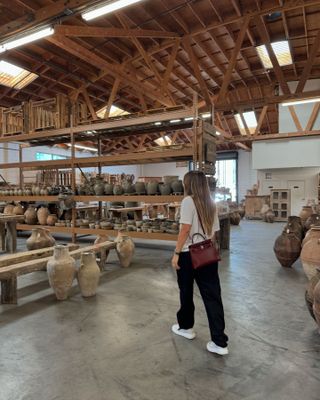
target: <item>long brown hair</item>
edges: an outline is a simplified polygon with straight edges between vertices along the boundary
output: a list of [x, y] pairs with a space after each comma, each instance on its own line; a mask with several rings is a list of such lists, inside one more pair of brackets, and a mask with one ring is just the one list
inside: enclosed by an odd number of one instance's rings
[[183, 184], [184, 182], [184, 190], [185, 194], [192, 197], [199, 216], [206, 234], [211, 236], [214, 221], [215, 211], [215, 205], [211, 197], [209, 188], [208, 183], [206, 177], [204, 173], [200, 171], [189, 171], [184, 177]]

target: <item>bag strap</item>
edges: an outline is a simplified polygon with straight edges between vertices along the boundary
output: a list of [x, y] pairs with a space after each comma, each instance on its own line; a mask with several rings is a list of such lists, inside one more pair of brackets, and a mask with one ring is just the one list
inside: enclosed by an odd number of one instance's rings
[[197, 213], [198, 219], [199, 221], [204, 234], [205, 235], [203, 235], [199, 233], [197, 234], [200, 235], [206, 239], [206, 235], [207, 236], [203, 226], [202, 221], [197, 208], [195, 204], [195, 208]]

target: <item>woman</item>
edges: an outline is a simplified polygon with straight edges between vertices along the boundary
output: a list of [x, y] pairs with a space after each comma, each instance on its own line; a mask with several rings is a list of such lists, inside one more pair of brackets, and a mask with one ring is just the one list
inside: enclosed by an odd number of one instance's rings
[[[178, 324], [172, 325], [172, 331], [176, 334], [184, 337], [188, 339], [193, 339], [196, 335], [193, 329], [194, 321], [193, 284], [195, 279], [198, 286], [206, 309], [212, 341], [207, 343], [207, 351], [223, 355], [229, 354], [227, 346], [228, 338], [224, 332], [225, 326], [224, 315], [218, 271], [218, 263], [196, 269], [193, 269], [189, 250], [189, 246], [192, 242], [191, 238], [196, 233], [200, 233], [213, 240], [215, 239], [215, 232], [219, 231], [219, 222], [216, 208], [211, 198], [209, 189], [206, 177], [204, 173], [199, 171], [191, 171], [186, 174], [184, 178], [184, 185], [185, 197], [182, 202], [181, 206], [180, 229], [174, 255], [172, 259], [172, 267], [177, 270], [177, 278], [180, 291], [180, 308], [177, 314], [177, 318]], [[200, 242], [204, 240], [199, 234], [194, 237], [194, 242]]]

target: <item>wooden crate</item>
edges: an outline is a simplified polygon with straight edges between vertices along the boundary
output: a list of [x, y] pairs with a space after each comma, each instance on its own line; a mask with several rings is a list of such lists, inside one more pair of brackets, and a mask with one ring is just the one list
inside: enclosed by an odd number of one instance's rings
[[1, 136], [7, 136], [22, 133], [26, 133], [28, 130], [28, 116], [27, 114], [28, 104], [24, 102], [20, 105], [12, 107], [6, 108], [0, 108], [0, 120], [1, 124], [0, 133]]
[[288, 189], [272, 189], [271, 192], [271, 202], [270, 206], [272, 210], [275, 215], [275, 221], [287, 221], [288, 218], [291, 214], [291, 201], [290, 196], [291, 198], [290, 192], [292, 192]]
[[32, 132], [39, 130], [53, 129], [57, 129], [64, 128], [69, 126], [69, 103], [67, 97], [59, 94], [54, 98], [38, 101], [29, 101], [29, 131]]

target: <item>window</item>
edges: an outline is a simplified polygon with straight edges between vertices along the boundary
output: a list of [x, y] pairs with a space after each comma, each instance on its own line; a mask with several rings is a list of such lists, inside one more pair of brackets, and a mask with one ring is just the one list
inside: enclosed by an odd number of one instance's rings
[[0, 63], [0, 84], [12, 88], [19, 89], [23, 88], [29, 84], [39, 76], [15, 65], [2, 60]]
[[[282, 66], [289, 65], [293, 63], [291, 54], [288, 41], [278, 41], [280, 42], [275, 42], [271, 43], [272, 48], [274, 52], [280, 66]], [[261, 45], [257, 47], [256, 47], [258, 54], [263, 65], [266, 69], [270, 69], [274, 67], [272, 63], [267, 49], [265, 45]]]
[[[243, 118], [247, 126], [248, 130], [250, 134], [254, 134], [255, 130], [257, 126], [257, 121], [256, 116], [254, 111], [248, 111], [250, 112], [246, 112], [242, 113]], [[235, 119], [241, 134], [246, 136], [246, 130], [241, 117], [240, 114], [235, 114]]]
[[53, 154], [38, 152], [36, 154], [36, 160], [41, 161], [56, 160], [63, 159], [67, 159], [67, 156]]
[[[216, 173], [215, 177], [217, 181], [217, 187], [222, 188], [222, 187], [227, 188], [230, 190], [231, 197], [232, 201], [237, 201], [237, 154], [231, 153], [220, 153], [216, 162]], [[216, 201], [224, 200], [223, 196], [216, 194]]]

